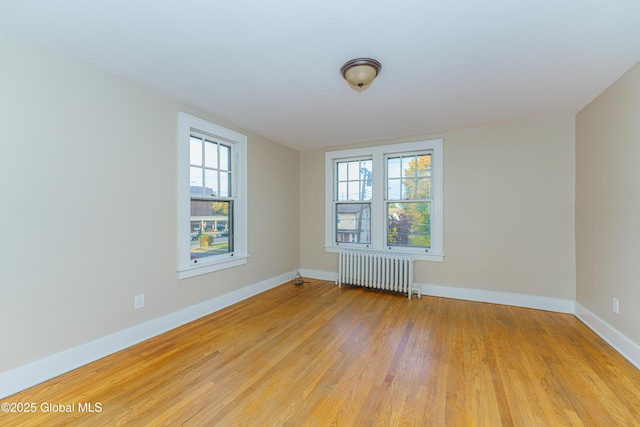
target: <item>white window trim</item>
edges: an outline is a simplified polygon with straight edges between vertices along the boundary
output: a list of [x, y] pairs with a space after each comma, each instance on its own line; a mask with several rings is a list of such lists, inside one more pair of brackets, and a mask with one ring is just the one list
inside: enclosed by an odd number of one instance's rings
[[[178, 180], [178, 265], [177, 269], [179, 280], [246, 264], [248, 256], [247, 249], [247, 157], [246, 153], [247, 143], [247, 136], [190, 115], [185, 113], [178, 113], [178, 142], [179, 146], [178, 155], [179, 163]], [[231, 142], [235, 145], [236, 158], [232, 159], [235, 163], [236, 170], [234, 175], [236, 180], [234, 188], [237, 192], [237, 198], [234, 203], [233, 215], [234, 229], [234, 253], [218, 255], [200, 259], [198, 264], [192, 264], [190, 258], [190, 207], [189, 168], [190, 158], [189, 143], [192, 129]]]
[[[419, 260], [442, 262], [444, 257], [443, 244], [443, 139], [430, 140], [333, 151], [325, 153], [325, 252], [339, 252], [344, 249], [354, 249], [383, 252], [408, 254]], [[431, 223], [432, 227], [431, 248], [427, 251], [420, 248], [392, 247], [390, 250], [385, 243], [386, 218], [384, 212], [385, 197], [384, 160], [387, 155], [415, 152], [425, 150], [432, 150], [432, 181], [433, 199]], [[342, 243], [336, 245], [335, 238], [336, 219], [333, 209], [334, 185], [335, 177], [334, 166], [337, 160], [369, 157], [373, 158], [373, 170], [372, 189], [374, 196], [371, 202], [372, 217], [371, 222], [371, 245]]]

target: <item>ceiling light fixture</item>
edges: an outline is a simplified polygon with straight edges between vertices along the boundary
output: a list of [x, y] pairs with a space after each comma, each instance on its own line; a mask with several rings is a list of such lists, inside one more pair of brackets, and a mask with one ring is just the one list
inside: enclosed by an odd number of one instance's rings
[[360, 91], [367, 89], [372, 83], [379, 73], [381, 69], [381, 64], [376, 60], [368, 58], [357, 58], [346, 62], [341, 68], [340, 72], [351, 88], [355, 90]]

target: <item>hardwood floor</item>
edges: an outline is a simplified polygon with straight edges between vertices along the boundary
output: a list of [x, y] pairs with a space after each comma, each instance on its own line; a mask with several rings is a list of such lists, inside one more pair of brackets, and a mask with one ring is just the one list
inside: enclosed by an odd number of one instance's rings
[[[101, 425], [270, 426], [570, 426], [640, 426], [640, 372], [573, 316], [505, 306], [430, 297], [415, 299], [358, 288], [339, 288], [328, 282], [312, 280], [298, 288], [288, 283], [1, 401], [36, 404], [36, 413], [0, 413], [0, 426], [56, 425], [97, 426]], [[63, 408], [71, 412], [43, 412]]]

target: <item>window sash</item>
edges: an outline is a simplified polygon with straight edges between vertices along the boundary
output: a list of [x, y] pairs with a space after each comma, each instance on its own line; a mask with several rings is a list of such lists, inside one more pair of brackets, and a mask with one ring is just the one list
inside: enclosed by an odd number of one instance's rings
[[235, 144], [227, 143], [221, 141], [214, 138], [208, 137], [196, 132], [192, 132], [190, 138], [190, 195], [195, 196], [230, 197], [235, 195], [236, 191], [234, 187], [234, 172], [236, 167], [232, 159], [236, 158], [235, 153]]
[[192, 263], [196, 264], [209, 257], [220, 255], [232, 254], [234, 249], [234, 229], [233, 200], [202, 198], [191, 198], [190, 235], [190, 258]]
[[388, 202], [386, 211], [387, 215], [386, 240], [386, 245], [390, 248], [394, 247], [419, 248], [431, 249], [431, 224], [432, 220], [431, 209], [432, 203], [429, 201], [412, 201], [402, 203], [392, 202]]
[[385, 200], [405, 201], [410, 200], [415, 200], [432, 201], [433, 197], [432, 190], [432, 167], [431, 163], [432, 155], [432, 150], [426, 150], [413, 153], [396, 153], [385, 155], [385, 177], [386, 187]]
[[335, 162], [335, 175], [334, 200], [339, 201], [356, 201], [371, 200], [373, 195], [371, 190], [372, 184], [372, 159], [366, 157], [355, 159], [340, 159]]

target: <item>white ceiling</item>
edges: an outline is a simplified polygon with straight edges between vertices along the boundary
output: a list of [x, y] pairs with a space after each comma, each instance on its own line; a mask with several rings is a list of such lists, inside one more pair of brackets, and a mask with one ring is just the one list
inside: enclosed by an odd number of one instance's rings
[[[356, 142], [412, 136], [577, 112], [640, 59], [640, 0], [324, 0], [320, 1], [288, 0], [0, 0], [0, 31], [169, 96], [286, 145], [302, 150]], [[338, 71], [344, 62], [357, 57], [372, 57], [382, 62], [382, 73], [369, 89], [359, 94], [348, 87]]]

